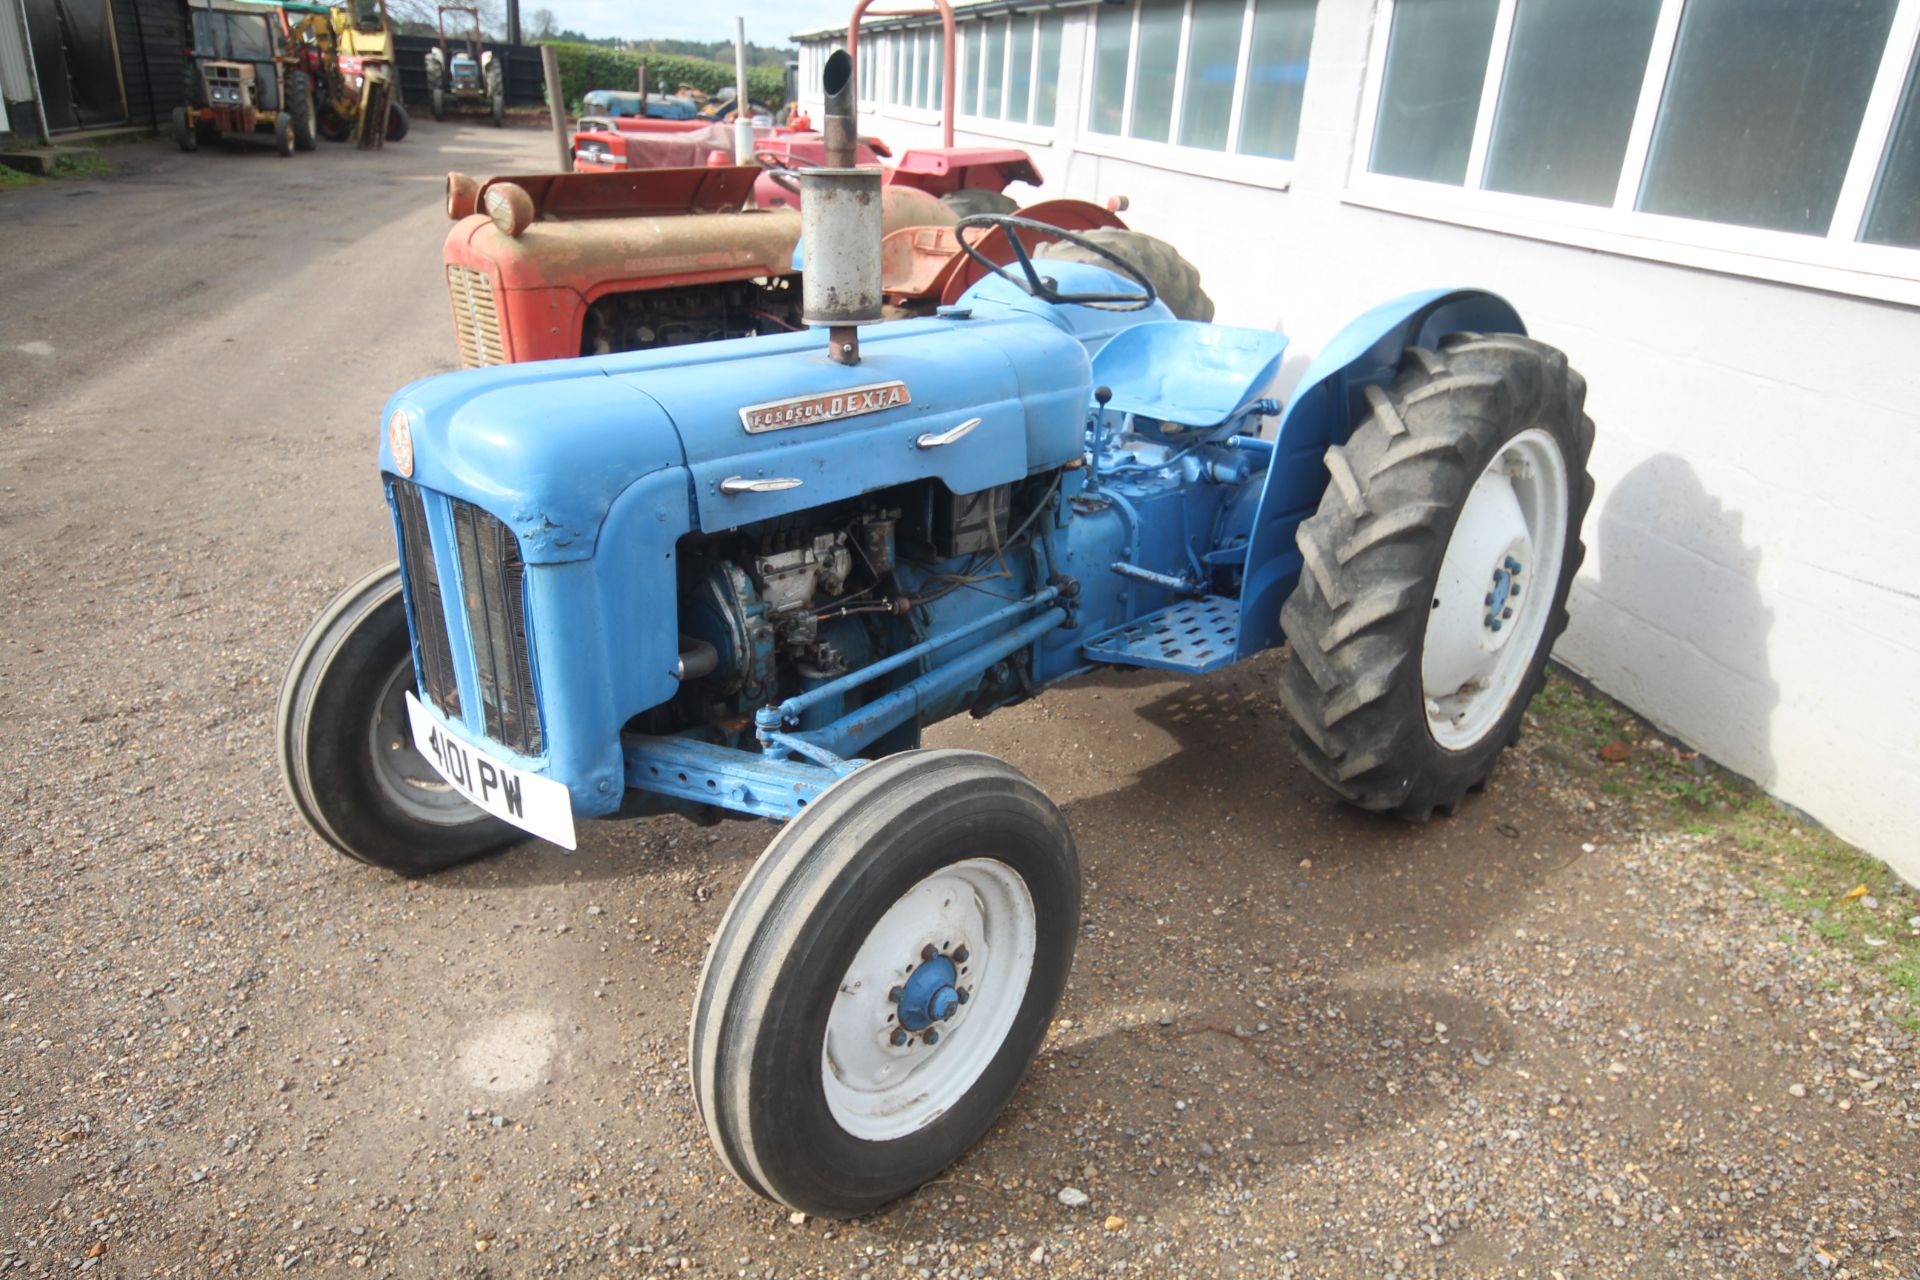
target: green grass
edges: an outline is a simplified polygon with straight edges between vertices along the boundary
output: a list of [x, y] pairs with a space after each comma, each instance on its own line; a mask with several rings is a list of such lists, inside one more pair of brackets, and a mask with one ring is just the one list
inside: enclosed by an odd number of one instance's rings
[[[62, 155], [56, 159], [52, 179], [93, 177], [111, 172], [113, 166], [105, 157], [90, 149], [77, 155]], [[27, 189], [42, 185], [50, 179], [30, 174], [0, 165], [0, 191]]]
[[[1862, 981], [1910, 997], [1920, 997], [1920, 933], [1905, 922], [1920, 913], [1920, 894], [1890, 892], [1899, 879], [1887, 866], [1770, 798], [1751, 784], [1680, 745], [1609, 698], [1556, 672], [1530, 710], [1546, 740], [1559, 746], [1541, 753], [1550, 763], [1572, 762], [1566, 772], [1615, 805], [1627, 805], [1657, 826], [1692, 837], [1826, 948], [1852, 961]], [[1887, 1015], [1908, 1030], [1920, 1030], [1920, 1015], [1911, 1007]]]
[[61, 156], [55, 163], [55, 177], [80, 177], [98, 176], [111, 172], [112, 166], [107, 159], [94, 151], [89, 150], [81, 154]]

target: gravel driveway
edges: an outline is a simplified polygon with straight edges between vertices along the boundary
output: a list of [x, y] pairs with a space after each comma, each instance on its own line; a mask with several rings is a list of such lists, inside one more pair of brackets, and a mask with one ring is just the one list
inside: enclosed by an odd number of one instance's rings
[[333, 856], [300, 826], [275, 774], [270, 719], [282, 667], [310, 617], [337, 589], [391, 555], [372, 462], [378, 407], [394, 386], [453, 365], [438, 259], [440, 173], [538, 168], [547, 135], [421, 122], [384, 153], [178, 155], [160, 144], [121, 149], [116, 175], [0, 197], [7, 249], [0, 306], [1, 848], [8, 883], [0, 926], [0, 1275], [558, 1275], [873, 1276], [1920, 1276], [1920, 1051], [1834, 957], [1681, 837], [1653, 834], [1545, 758], [1523, 750], [1456, 819], [1408, 829], [1341, 809], [1291, 760], [1270, 659], [1189, 682], [1141, 672], [1087, 680], [989, 720], [942, 725], [932, 740], [1003, 754], [1057, 798], [1075, 827], [1088, 881], [1076, 976], [1036, 1069], [998, 1127], [945, 1179], [869, 1221], [794, 1221], [725, 1177], [691, 1108], [684, 1056], [689, 1000], [710, 930], [771, 828], [662, 821], [590, 827], [576, 856], [531, 847], [426, 882], [406, 883]]

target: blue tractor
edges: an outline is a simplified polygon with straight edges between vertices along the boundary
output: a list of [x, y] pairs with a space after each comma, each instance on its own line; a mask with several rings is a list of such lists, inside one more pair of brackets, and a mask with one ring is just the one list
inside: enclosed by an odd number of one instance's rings
[[[962, 711], [978, 716], [1105, 666], [1202, 674], [1287, 643], [1280, 687], [1299, 757], [1353, 805], [1419, 822], [1486, 784], [1540, 682], [1581, 554], [1592, 432], [1581, 378], [1498, 297], [1476, 289], [1419, 292], [1361, 314], [1318, 355], [1284, 407], [1270, 396], [1287, 338], [1273, 332], [1172, 319], [1146, 269], [1094, 241], [1058, 258], [1022, 252], [937, 315], [880, 323], [878, 171], [853, 167], [849, 59], [827, 61], [829, 165], [804, 171], [805, 332], [451, 373], [406, 386], [387, 405], [379, 459], [400, 556], [341, 596], [316, 623], [296, 657], [280, 703], [281, 754], [294, 798], [314, 830], [345, 855], [408, 875], [428, 873], [536, 836], [572, 848], [579, 820], [659, 814], [762, 817], [784, 824], [731, 902], [700, 980], [690, 1041], [698, 1108], [725, 1166], [755, 1191], [810, 1214], [845, 1217], [874, 1209], [934, 1178], [988, 1129], [1036, 1053], [1065, 985], [1078, 931], [1081, 884], [1073, 838], [1054, 803], [1009, 763], [971, 751], [921, 748], [922, 727]], [[963, 237], [999, 228], [1026, 244], [1018, 219], [986, 213], [962, 220]]]

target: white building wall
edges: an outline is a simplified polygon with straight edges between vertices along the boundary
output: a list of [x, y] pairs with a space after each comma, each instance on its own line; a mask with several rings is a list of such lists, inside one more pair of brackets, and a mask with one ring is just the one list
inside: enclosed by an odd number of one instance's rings
[[[1342, 0], [1319, 5], [1292, 186], [1284, 191], [1203, 177], [1075, 150], [1072, 142], [1083, 96], [1084, 20], [1070, 20], [1063, 55], [1060, 123], [1047, 145], [1028, 144], [1053, 196], [1129, 197], [1128, 224], [1171, 240], [1198, 266], [1223, 322], [1282, 327], [1295, 336], [1289, 376], [1345, 321], [1382, 298], [1421, 287], [1472, 283], [1508, 296], [1537, 336], [1564, 349], [1589, 379], [1597, 493], [1584, 530], [1589, 553], [1571, 601], [1573, 623], [1556, 656], [1662, 727], [1920, 880], [1920, 406], [1920, 312], [1909, 307], [1616, 255], [1365, 208], [1342, 200], [1354, 155], [1373, 18], [1372, 5]], [[923, 113], [881, 114], [862, 123], [894, 146], [938, 145], [938, 129]], [[1006, 145], [1007, 137], [960, 130], [955, 145]]]

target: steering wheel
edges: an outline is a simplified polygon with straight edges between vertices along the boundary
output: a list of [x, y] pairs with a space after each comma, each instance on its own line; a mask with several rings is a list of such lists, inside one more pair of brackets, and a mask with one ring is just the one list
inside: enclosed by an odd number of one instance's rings
[[754, 160], [762, 166], [774, 183], [791, 194], [800, 194], [798, 172], [803, 169], [819, 167], [811, 162], [803, 160], [788, 154], [767, 150], [756, 150], [753, 155]]
[[[1003, 214], [981, 213], [962, 217], [955, 225], [955, 237], [965, 254], [988, 271], [1024, 289], [1035, 298], [1054, 304], [1072, 304], [1113, 311], [1135, 311], [1151, 306], [1158, 298], [1154, 285], [1139, 268], [1117, 254], [1084, 237], [1041, 221]], [[1052, 278], [1041, 275], [1017, 232], [1026, 231], [1073, 244], [1112, 265], [1141, 288], [1139, 293], [1063, 293]], [[1024, 279], [1017, 278], [1008, 269], [1008, 265], [991, 262], [962, 232], [983, 227], [1004, 229]]]

